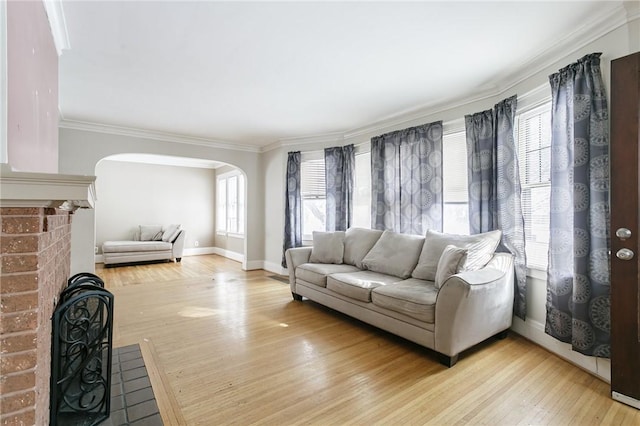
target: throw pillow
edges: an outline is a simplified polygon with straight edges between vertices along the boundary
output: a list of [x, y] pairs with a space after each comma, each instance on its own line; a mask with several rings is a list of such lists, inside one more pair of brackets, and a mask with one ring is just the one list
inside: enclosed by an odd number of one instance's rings
[[341, 264], [343, 263], [344, 244], [345, 232], [343, 231], [329, 232], [321, 232], [313, 231], [313, 244], [311, 254], [309, 260], [310, 263]]
[[437, 270], [435, 278], [435, 286], [438, 290], [446, 280], [451, 276], [457, 273], [462, 267], [465, 261], [468, 250], [466, 249], [457, 247], [453, 245], [447, 245], [445, 248], [440, 258], [437, 266]]
[[425, 237], [425, 242], [417, 265], [412, 274], [412, 277], [425, 280], [434, 281], [436, 275], [438, 262], [446, 246], [451, 244], [468, 250], [467, 256], [461, 270], [476, 270], [485, 266], [490, 260], [501, 239], [501, 230], [492, 231], [480, 234], [470, 235], [446, 234], [431, 230], [428, 230]]
[[375, 244], [384, 231], [353, 227], [347, 230], [345, 234], [344, 249], [344, 263], [347, 264], [353, 265], [363, 270], [362, 260]]
[[415, 267], [419, 257], [424, 240], [422, 236], [402, 234], [385, 230], [373, 247], [361, 262], [366, 269], [402, 278], [408, 278]]
[[167, 242], [173, 242], [174, 239], [177, 235], [177, 231], [179, 230], [180, 226], [179, 224], [171, 224], [166, 227], [163, 232], [162, 237], [162, 241]]
[[162, 225], [140, 225], [140, 241], [150, 241], [161, 240], [162, 236]]

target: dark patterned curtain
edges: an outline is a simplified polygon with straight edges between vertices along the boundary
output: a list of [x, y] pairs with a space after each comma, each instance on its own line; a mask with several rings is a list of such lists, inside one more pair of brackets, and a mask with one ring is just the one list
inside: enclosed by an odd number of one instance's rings
[[517, 153], [514, 134], [514, 121], [517, 99], [515, 95], [495, 105], [493, 109], [465, 116], [465, 121], [468, 157], [469, 213], [470, 229], [472, 234], [498, 230], [502, 231], [501, 249], [513, 253], [515, 268], [515, 284], [514, 313], [524, 321], [526, 314], [526, 264], [524, 222], [521, 203], [521, 191]]
[[442, 213], [443, 209], [442, 196], [442, 121], [385, 134], [371, 139], [371, 178], [372, 229], [389, 230], [403, 233], [424, 235], [427, 229], [442, 231]]
[[284, 252], [289, 248], [302, 246], [302, 210], [301, 187], [301, 152], [288, 152], [287, 171], [286, 169], [285, 217], [284, 240], [283, 248], [282, 265], [285, 269], [287, 267]]
[[351, 226], [353, 211], [353, 202], [354, 168], [355, 158], [354, 145], [351, 144], [346, 146], [328, 148], [324, 150], [325, 168], [326, 198], [326, 231], [344, 231]]
[[552, 93], [551, 187], [550, 210], [550, 233], [547, 299], [546, 332], [561, 341], [571, 343], [572, 349], [586, 355], [609, 358], [610, 354], [610, 274], [608, 253], [610, 248], [609, 233], [609, 157], [608, 114], [605, 90], [600, 71], [600, 52], [586, 56], [549, 77]]

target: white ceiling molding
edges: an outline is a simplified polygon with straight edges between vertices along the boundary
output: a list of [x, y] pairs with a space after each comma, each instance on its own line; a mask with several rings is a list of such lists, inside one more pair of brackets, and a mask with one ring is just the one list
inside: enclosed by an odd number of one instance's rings
[[43, 2], [48, 18], [50, 24], [51, 30], [58, 56], [62, 55], [64, 49], [65, 50], [70, 49], [70, 43], [62, 2], [59, 0], [43, 0]]
[[259, 152], [262, 150], [257, 146], [243, 145], [235, 143], [189, 136], [166, 133], [158, 131], [147, 130], [93, 123], [64, 119], [59, 122], [59, 128], [78, 130], [109, 134], [169, 142], [196, 145], [230, 150], [252, 152]]
[[[517, 70], [509, 75], [497, 76], [494, 82], [499, 89], [499, 93], [504, 93], [524, 81], [564, 58], [578, 51], [589, 44], [633, 20], [628, 14], [624, 4], [620, 4], [605, 14], [596, 17], [582, 26], [576, 29], [570, 34], [556, 44], [534, 55], [529, 61], [525, 63]], [[575, 60], [581, 59], [576, 56]]]
[[[577, 51], [595, 40], [640, 17], [640, 2], [626, 2], [612, 9], [609, 13], [597, 17], [574, 31], [566, 38], [562, 40], [557, 44], [537, 54], [515, 72], [496, 79], [486, 86], [484, 90], [456, 100], [443, 102], [437, 101], [383, 119], [369, 125], [342, 133], [342, 139], [347, 140], [369, 137], [372, 135], [381, 134], [415, 124], [452, 109], [458, 108], [485, 100], [503, 96], [517, 85], [530, 78], [572, 53]], [[519, 102], [526, 101], [520, 105], [530, 108], [538, 105], [548, 98], [542, 93], [549, 89], [547, 85], [542, 85], [523, 95], [519, 96]], [[338, 132], [324, 135], [307, 136], [303, 138], [289, 138], [280, 140], [269, 145], [265, 150], [271, 150], [282, 146], [300, 144], [316, 139], [323, 140], [326, 136], [337, 138]], [[460, 131], [460, 122], [446, 123], [453, 126], [448, 132]]]

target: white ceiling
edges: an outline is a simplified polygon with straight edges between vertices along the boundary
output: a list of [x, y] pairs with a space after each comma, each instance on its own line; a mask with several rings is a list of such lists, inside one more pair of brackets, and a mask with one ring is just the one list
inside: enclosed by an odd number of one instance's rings
[[60, 57], [60, 107], [63, 119], [164, 132], [259, 147], [287, 138], [351, 131], [397, 115], [499, 89], [504, 79], [522, 70], [524, 65], [571, 35], [583, 25], [611, 11], [619, 2], [395, 2], [294, 2], [63, 1], [70, 46]]

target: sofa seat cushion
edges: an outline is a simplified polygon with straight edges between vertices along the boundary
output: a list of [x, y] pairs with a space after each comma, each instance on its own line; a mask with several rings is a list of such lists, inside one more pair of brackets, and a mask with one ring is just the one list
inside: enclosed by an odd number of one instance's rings
[[136, 252], [166, 251], [172, 251], [172, 243], [160, 241], [107, 241], [103, 243], [103, 253], [113, 253]]
[[435, 287], [434, 282], [411, 278], [406, 280], [398, 282], [389, 286], [381, 286], [374, 289], [371, 295], [373, 304], [411, 317], [429, 323], [434, 323], [435, 317], [435, 307], [438, 291]]
[[371, 271], [361, 271], [352, 273], [338, 273], [330, 275], [327, 279], [327, 289], [348, 297], [365, 302], [371, 302], [371, 291], [375, 288], [392, 284], [399, 281], [397, 277], [387, 275]]
[[343, 264], [331, 264], [309, 263], [301, 264], [296, 268], [295, 273], [296, 277], [309, 283], [317, 285], [321, 287], [327, 287], [327, 276], [331, 274], [353, 272], [360, 271], [355, 266]]

